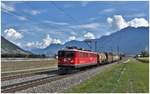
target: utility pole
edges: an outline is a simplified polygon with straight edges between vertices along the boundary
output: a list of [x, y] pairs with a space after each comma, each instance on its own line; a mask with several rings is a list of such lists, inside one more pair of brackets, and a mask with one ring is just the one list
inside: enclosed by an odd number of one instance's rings
[[91, 51], [92, 49], [92, 41], [88, 39], [86, 40], [85, 41], [85, 42], [88, 46], [90, 49]]
[[111, 48], [110, 46], [111, 50], [111, 54], [113, 51], [112, 46]]
[[119, 46], [117, 44], [117, 54], [119, 54]]
[[97, 52], [97, 41], [95, 39], [95, 52]]

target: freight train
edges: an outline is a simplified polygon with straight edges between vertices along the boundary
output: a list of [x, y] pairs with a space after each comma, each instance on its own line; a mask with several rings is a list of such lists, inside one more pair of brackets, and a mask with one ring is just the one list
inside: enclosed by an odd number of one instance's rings
[[99, 53], [87, 50], [80, 49], [74, 48], [65, 48], [67, 49], [59, 50], [58, 53], [58, 70], [59, 74], [65, 74], [69, 72], [71, 70], [73, 70], [86, 67], [92, 66], [94, 65], [98, 65], [110, 63], [120, 60], [122, 58], [118, 55], [114, 55], [111, 53]]

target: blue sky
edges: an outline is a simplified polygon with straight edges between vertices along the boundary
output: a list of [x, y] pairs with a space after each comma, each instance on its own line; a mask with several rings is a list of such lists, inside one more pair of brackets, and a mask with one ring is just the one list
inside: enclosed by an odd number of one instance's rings
[[92, 39], [99, 38], [104, 35], [108, 35], [119, 30], [129, 26], [136, 27], [144, 26], [148, 26], [148, 21], [149, 17], [148, 12], [148, 2], [146, 1], [125, 1], [121, 2], [109, 1], [106, 2], [102, 1], [93, 2], [65, 1], [67, 2], [61, 1], [54, 2], [46, 1], [45, 2], [39, 1], [34, 1], [30, 2], [28, 1], [24, 2], [18, 1], [17, 2], [13, 1], [14, 2], [2, 2], [1, 14], [2, 16], [2, 30], [1, 34], [7, 39], [23, 48], [27, 49], [34, 48], [44, 48], [53, 43], [60, 43], [62, 44], [68, 41], [73, 40], [77, 40]]

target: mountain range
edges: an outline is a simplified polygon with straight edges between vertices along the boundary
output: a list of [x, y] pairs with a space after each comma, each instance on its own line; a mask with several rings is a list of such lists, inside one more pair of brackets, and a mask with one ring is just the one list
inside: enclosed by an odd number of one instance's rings
[[2, 35], [1, 37], [1, 54], [3, 55], [7, 55], [5, 54], [10, 55], [14, 55], [18, 54], [23, 55], [28, 55], [32, 53], [27, 51], [26, 51], [17, 46], [3, 37]]
[[140, 27], [136, 28], [132, 27], [128, 27], [121, 30], [111, 34], [112, 35], [104, 36], [100, 37], [102, 38], [88, 40], [80, 41], [74, 40], [67, 42], [64, 44], [63, 45], [59, 44], [52, 44], [47, 47], [48, 48], [40, 49], [31, 49], [31, 53], [32, 52], [36, 54], [45, 54], [49, 56], [54, 56], [52, 55], [57, 54], [58, 50], [65, 48], [67, 46], [75, 46], [79, 48], [82, 48], [95, 51], [102, 52], [116, 52], [127, 54], [135, 54], [139, 53], [147, 48], [149, 48], [149, 28], [147, 27]]

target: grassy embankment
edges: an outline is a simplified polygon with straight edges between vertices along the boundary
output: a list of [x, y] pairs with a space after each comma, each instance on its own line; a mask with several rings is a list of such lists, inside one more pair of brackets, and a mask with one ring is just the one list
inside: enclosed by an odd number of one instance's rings
[[144, 58], [140, 58], [136, 59], [144, 63], [149, 63], [149, 57], [142, 57]]
[[53, 67], [57, 66], [57, 60], [40, 60], [38, 61], [19, 61], [7, 62], [3, 62], [2, 60], [1, 65], [1, 72], [11, 71], [22, 70], [27, 69], [42, 68], [49, 67]]
[[96, 76], [92, 77], [84, 82], [83, 82], [80, 84], [70, 88], [64, 92], [74, 92], [79, 93], [79, 92], [83, 93], [84, 92], [89, 93], [94, 92], [92, 93], [103, 92], [118, 92], [122, 93], [127, 92], [148, 92], [149, 88], [149, 76], [148, 63], [142, 63], [132, 59], [127, 62], [128, 63], [116, 64], [110, 68], [101, 73], [97, 74]]

